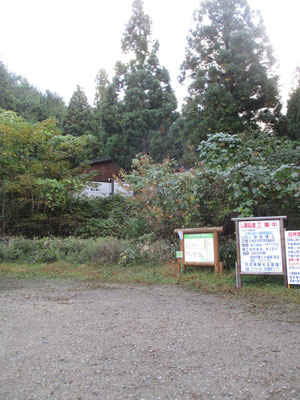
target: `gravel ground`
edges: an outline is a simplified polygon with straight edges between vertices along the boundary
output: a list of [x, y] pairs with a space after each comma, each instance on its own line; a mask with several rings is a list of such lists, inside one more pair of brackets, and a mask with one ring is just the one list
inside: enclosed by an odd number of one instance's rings
[[176, 287], [162, 286], [122, 285], [100, 284], [68, 280], [25, 280], [1, 279], [0, 284], [1, 313], [0, 318], [0, 363], [1, 367], [0, 386], [0, 399], [33, 399], [37, 400], [48, 399], [76, 400], [97, 399], [254, 399], [300, 399], [300, 311], [295, 307], [284, 306], [278, 309], [265, 309], [237, 299], [217, 297]]

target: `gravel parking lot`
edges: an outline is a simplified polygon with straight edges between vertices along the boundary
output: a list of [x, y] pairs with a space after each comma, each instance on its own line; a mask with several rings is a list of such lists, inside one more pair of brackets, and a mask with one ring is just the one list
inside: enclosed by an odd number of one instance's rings
[[1, 279], [0, 284], [0, 363], [1, 367], [0, 388], [0, 398], [4, 400], [17, 399], [35, 400], [50, 399], [74, 400], [99, 399], [244, 399], [300, 399], [300, 311], [295, 307], [262, 308], [236, 298], [218, 297], [188, 290], [179, 287], [105, 284], [70, 280], [31, 280]]

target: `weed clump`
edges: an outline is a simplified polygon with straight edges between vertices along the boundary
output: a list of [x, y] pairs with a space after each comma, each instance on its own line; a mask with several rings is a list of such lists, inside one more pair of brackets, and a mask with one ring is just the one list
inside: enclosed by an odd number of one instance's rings
[[163, 264], [168, 263], [174, 260], [175, 246], [169, 242], [165, 240], [158, 240], [153, 242], [134, 242], [127, 248], [121, 253], [120, 258], [119, 264], [124, 265], [154, 264]]
[[115, 238], [102, 238], [80, 239], [72, 237], [65, 238], [47, 237], [43, 238], [27, 239], [23, 237], [8, 237], [0, 240], [0, 262], [16, 262], [39, 263], [49, 263], [62, 262], [78, 264], [89, 263], [106, 263], [111, 264], [118, 263], [122, 252], [128, 247], [127, 242], [119, 240]]

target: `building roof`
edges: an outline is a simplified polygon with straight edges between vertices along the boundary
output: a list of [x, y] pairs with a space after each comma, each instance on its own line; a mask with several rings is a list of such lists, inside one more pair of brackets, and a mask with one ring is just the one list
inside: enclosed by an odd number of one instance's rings
[[113, 161], [111, 157], [105, 157], [101, 158], [95, 159], [89, 161], [89, 164], [92, 165], [100, 163], [103, 163], [109, 161]]

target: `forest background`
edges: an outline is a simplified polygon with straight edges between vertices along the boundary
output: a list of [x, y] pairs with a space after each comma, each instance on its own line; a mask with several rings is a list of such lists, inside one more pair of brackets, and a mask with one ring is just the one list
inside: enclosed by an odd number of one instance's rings
[[[150, 16], [144, 12], [142, 0], [134, 0], [132, 7], [132, 14], [121, 39], [121, 51], [131, 56], [128, 63], [116, 61], [115, 74], [110, 81], [104, 68], [96, 76], [95, 100], [91, 107], [82, 88], [78, 85], [67, 107], [60, 95], [48, 91], [42, 93], [28, 82], [26, 78], [9, 72], [0, 61], [0, 172], [1, 230], [2, 238], [19, 235], [29, 238], [50, 236], [65, 237], [72, 235], [83, 238], [114, 236], [120, 239], [134, 239], [140, 243], [139, 252], [159, 241], [174, 242], [173, 229], [178, 227], [225, 226], [221, 246], [224, 260], [230, 265], [233, 259], [234, 237], [232, 217], [254, 216], [287, 215], [289, 228], [299, 228], [299, 194], [300, 82], [300, 69], [295, 71], [296, 86], [292, 88], [286, 114], [282, 113], [274, 57], [260, 16], [252, 11], [245, 0], [206, 0], [201, 2], [188, 38], [186, 56], [182, 63], [180, 81], [189, 90], [180, 113], [177, 109], [177, 100], [171, 85], [168, 70], [159, 63], [159, 42], [152, 37]], [[79, 194], [93, 177], [84, 173], [91, 159], [109, 155], [123, 169], [122, 178], [134, 196], [123, 197], [115, 195], [105, 199], [83, 199]]]

